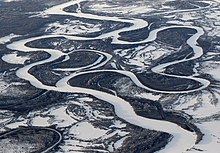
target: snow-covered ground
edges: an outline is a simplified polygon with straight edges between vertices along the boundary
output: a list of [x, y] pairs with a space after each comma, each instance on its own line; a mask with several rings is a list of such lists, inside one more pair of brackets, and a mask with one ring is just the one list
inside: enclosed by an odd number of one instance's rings
[[25, 62], [26, 61], [30, 59], [29, 57], [23, 56], [18, 56], [17, 53], [10, 53], [12, 54], [7, 54], [3, 56], [2, 55], [2, 60], [10, 64], [24, 64]]
[[63, 34], [72, 35], [83, 34], [87, 34], [91, 33], [98, 32], [101, 30], [100, 26], [102, 25], [98, 24], [90, 24], [82, 22], [83, 21], [76, 20], [70, 21], [72, 20], [66, 19], [64, 23], [57, 22], [49, 24], [45, 31], [48, 32], [56, 34]]
[[[63, 138], [64, 144], [60, 145], [61, 149], [57, 152], [64, 152], [62, 151], [70, 152], [85, 151], [87, 146], [88, 147], [100, 146], [104, 149], [99, 150], [103, 152], [113, 151], [118, 148], [122, 146], [122, 144], [129, 134], [129, 132], [126, 132], [126, 128], [127, 124], [126, 124], [121, 121], [114, 118], [114, 116], [106, 116], [101, 112], [97, 110], [93, 110], [89, 103], [94, 103], [94, 99], [87, 97], [81, 97], [71, 101], [64, 104], [57, 105], [38, 111], [33, 111], [29, 113], [26, 117], [22, 116], [18, 117], [16, 120], [12, 120], [13, 114], [9, 115], [5, 119], [4, 123], [7, 124], [7, 128], [13, 129], [22, 126], [36, 126], [47, 127], [55, 124], [57, 128], [64, 129], [64, 128], [68, 131]], [[86, 110], [84, 118], [78, 114], [74, 114], [67, 108], [74, 104], [83, 107], [88, 110]], [[104, 126], [101, 128], [98, 126], [94, 126], [92, 122], [101, 120], [108, 120], [113, 124], [110, 126]], [[118, 140], [117, 142], [112, 141], [108, 145], [103, 143], [110, 138]], [[18, 144], [17, 148], [18, 147], [22, 147], [22, 144]], [[16, 149], [12, 145], [12, 150]], [[3, 112], [9, 114], [11, 112]], [[98, 151], [96, 148], [94, 151]]]
[[[220, 113], [219, 99], [220, 97], [218, 88], [210, 92], [212, 84], [209, 80], [199, 77], [199, 74], [208, 74], [217, 81], [220, 81], [220, 77], [218, 72], [220, 69], [220, 62], [216, 61], [207, 61], [206, 57], [194, 66], [194, 70], [195, 74], [188, 76], [183, 76], [166, 74], [164, 70], [169, 66], [189, 61], [200, 60], [204, 54], [203, 49], [198, 43], [198, 40], [204, 35], [215, 37], [220, 37], [219, 32], [219, 10], [203, 12], [196, 12], [202, 10], [202, 7], [193, 10], [181, 10], [180, 12], [173, 10], [169, 13], [175, 13], [177, 14], [164, 16], [168, 21], [162, 27], [152, 30], [147, 38], [141, 41], [130, 42], [119, 39], [121, 32], [126, 32], [143, 28], [150, 26], [146, 20], [135, 18], [128, 19], [124, 18], [87, 14], [80, 11], [73, 13], [63, 11], [64, 8], [75, 4], [79, 5], [82, 0], [75, 0], [45, 10], [42, 15], [46, 16], [53, 15], [62, 15], [78, 17], [89, 19], [120, 22], [121, 23], [130, 23], [131, 26], [110, 32], [101, 34], [100, 36], [93, 38], [78, 37], [73, 35], [97, 32], [101, 30], [101, 25], [90, 24], [75, 20], [72, 21], [67, 19], [64, 23], [58, 22], [49, 24], [46, 29], [47, 35], [20, 40], [12, 43], [7, 46], [10, 49], [25, 52], [30, 52], [41, 51], [41, 49], [28, 47], [25, 44], [31, 41], [47, 38], [64, 37], [71, 40], [94, 40], [112, 38], [112, 44], [135, 44], [140, 46], [130, 49], [120, 49], [114, 50], [114, 54], [123, 58], [123, 63], [129, 67], [132, 67], [131, 72], [125, 69], [121, 70], [91, 70], [95, 68], [99, 68], [111, 60], [112, 56], [106, 53], [101, 54], [106, 60], [99, 60], [92, 69], [91, 65], [87, 66], [89, 70], [72, 74], [64, 78], [57, 82], [56, 86], [49, 86], [42, 83], [28, 71], [33, 67], [42, 64], [46, 64], [55, 60], [66, 54], [60, 50], [52, 49], [45, 49], [43, 50], [52, 56], [47, 59], [33, 63], [21, 68], [16, 72], [17, 76], [28, 81], [34, 86], [41, 89], [52, 90], [60, 92], [88, 94], [113, 105], [117, 116], [130, 123], [144, 128], [171, 133], [175, 138], [160, 152], [172, 152], [178, 150], [181, 152], [195, 152], [201, 150], [208, 153], [214, 152], [219, 149], [220, 134], [217, 128], [220, 125], [217, 119], [213, 119], [201, 120]], [[89, 73], [99, 73], [102, 72], [109, 72], [116, 73], [127, 76], [133, 81], [136, 86], [150, 91], [151, 93], [138, 93], [134, 96], [162, 102], [165, 99], [169, 99], [169, 96], [163, 99], [161, 94], [181, 94], [173, 103], [171, 107], [174, 110], [183, 111], [194, 118], [196, 124], [205, 135], [200, 143], [195, 145], [196, 138], [195, 134], [185, 130], [175, 124], [165, 121], [160, 121], [149, 119], [136, 115], [130, 104], [116, 95], [113, 95], [91, 89], [70, 86], [68, 82], [71, 78]], [[6, 127], [11, 128], [15, 128], [22, 125], [45, 126], [55, 125], [59, 128], [68, 128], [69, 135], [75, 139], [65, 139], [61, 150], [67, 152], [79, 152], [85, 149], [85, 147], [91, 147], [95, 145], [104, 146], [104, 144], [87, 142], [88, 140], [105, 139], [109, 138], [115, 133], [110, 131], [93, 125], [90, 121], [98, 119], [112, 119], [112, 117], [107, 116], [87, 105], [88, 101], [93, 102], [90, 98], [86, 97], [70, 103], [79, 107], [84, 110], [86, 118], [75, 114], [68, 110], [69, 103], [51, 107], [45, 110], [29, 112], [28, 117], [21, 117], [14, 121], [7, 123]], [[192, 48], [194, 54], [192, 57], [173, 61], [158, 65], [152, 68], [152, 62], [179, 50], [154, 43], [157, 38], [158, 32], [176, 28], [186, 28], [196, 30], [196, 33], [191, 35], [186, 44]], [[149, 70], [154, 72], [163, 76], [168, 76], [192, 80], [199, 82], [204, 86], [197, 89], [178, 91], [155, 90], [143, 85], [132, 72], [144, 72]], [[100, 12], [132, 15], [136, 15], [156, 11], [152, 6], [133, 5], [126, 4], [123, 8], [119, 5], [112, 5], [102, 1], [102, 3], [89, 6], [91, 10]], [[128, 133], [122, 130], [125, 125], [118, 120], [111, 127], [116, 127], [120, 129], [116, 133], [122, 138], [114, 143], [108, 145], [108, 151], [113, 151], [121, 146], [126, 138]], [[11, 64], [24, 64], [30, 57], [18, 56], [17, 53], [11, 53], [3, 56], [2, 60]], [[0, 44], [4, 44], [9, 42], [17, 35], [11, 34], [11, 35], [0, 38]], [[9, 84], [0, 79], [0, 92], [5, 91]], [[201, 19], [204, 17], [214, 22], [207, 24]], [[211, 52], [207, 58], [211, 56], [217, 56], [220, 54]], [[200, 22], [199, 26], [195, 25], [193, 20]], [[196, 13], [202, 13], [202, 18]], [[164, 4], [160, 0], [159, 6]], [[214, 3], [210, 1], [210, 7]], [[97, 55], [100, 51], [94, 51]], [[204, 70], [198, 70], [201, 66]], [[79, 68], [76, 70], [83, 70], [83, 68]], [[99, 150], [105, 153], [106, 150]], [[164, 6], [164, 10], [169, 9]], [[63, 69], [63, 71], [68, 71], [68, 69]], [[194, 149], [189, 150], [192, 146]]]
[[17, 35], [12, 33], [13, 34], [11, 34], [7, 36], [1, 37], [0, 40], [0, 44], [4, 44], [8, 42], [10, 42], [11, 39], [15, 38], [20, 36], [21, 35]]
[[90, 9], [97, 12], [98, 11], [107, 13], [111, 13], [122, 14], [122, 15], [127, 14], [135, 15], [139, 14], [148, 13], [155, 10], [154, 8], [150, 6], [144, 5], [139, 4], [139, 6], [135, 5], [133, 5], [123, 6], [123, 7], [119, 4], [111, 5], [105, 2], [100, 2], [102, 3], [98, 3], [94, 5], [92, 5], [91, 4]]

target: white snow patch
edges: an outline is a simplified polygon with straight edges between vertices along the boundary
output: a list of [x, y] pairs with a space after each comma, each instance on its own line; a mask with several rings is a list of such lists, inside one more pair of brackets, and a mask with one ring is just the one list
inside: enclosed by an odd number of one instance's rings
[[218, 103], [217, 105], [211, 104], [212, 96], [210, 93], [204, 91], [203, 93], [199, 95], [191, 96], [189, 95], [185, 97], [186, 96], [180, 96], [179, 98], [173, 106], [174, 110], [185, 110], [183, 111], [197, 118], [204, 117], [205, 117], [216, 114], [220, 110], [220, 106]]
[[219, 81], [220, 81], [220, 72], [219, 74], [220, 70], [220, 65], [208, 71], [206, 71], [206, 74], [210, 74], [213, 78]]
[[125, 128], [126, 126], [126, 124], [121, 122], [120, 120], [118, 120], [114, 121], [114, 124], [109, 127], [113, 128], [111, 127], [120, 128]]
[[6, 125], [7, 128], [14, 129], [19, 127], [20, 126], [27, 126], [27, 120], [22, 120], [24, 121], [19, 121], [12, 123]]
[[51, 116], [53, 116], [48, 122], [52, 124], [57, 124], [58, 127], [66, 127], [71, 125], [77, 122], [77, 121], [67, 114], [66, 110], [66, 106], [61, 106], [63, 107], [53, 108], [50, 110], [48, 115]]
[[129, 137], [127, 136], [128, 137], [124, 137], [119, 140], [114, 144], [114, 148], [117, 149], [121, 147], [122, 147], [123, 142]]
[[[205, 122], [198, 124], [197, 125], [201, 132], [205, 134], [202, 140], [199, 144], [195, 145], [195, 147], [193, 148], [204, 150], [201, 152], [208, 153], [214, 153], [219, 152], [216, 150], [220, 150], [220, 131], [219, 129], [220, 125], [220, 121], [213, 121], [209, 122]], [[197, 151], [193, 149], [192, 150], [188, 152], [191, 152], [193, 153], [200, 152], [202, 151]]]
[[47, 117], [44, 118], [40, 116], [37, 116], [32, 119], [32, 123], [30, 123], [34, 126], [50, 126], [50, 123], [49, 125], [48, 120], [51, 118]]
[[149, 5], [130, 5], [121, 7], [120, 5], [112, 5], [104, 3], [99, 3], [94, 5], [90, 6], [91, 10], [102, 12], [110, 13], [125, 14], [129, 14], [134, 15], [146, 13], [156, 10]]
[[31, 58], [24, 56], [18, 56], [17, 53], [11, 53], [13, 54], [8, 54], [3, 56], [2, 59], [4, 61], [10, 64], [24, 64], [26, 60], [29, 60]]
[[86, 122], [82, 122], [80, 123], [79, 123], [75, 125], [71, 128], [70, 129], [70, 133], [74, 135], [77, 138], [83, 140], [91, 140], [99, 138], [104, 135], [108, 132], [108, 130], [104, 130], [99, 128], [94, 127], [91, 123]]
[[[202, 70], [204, 73], [209, 74], [215, 79], [218, 81], [220, 81], [220, 72], [219, 74], [220, 68], [220, 61], [206, 61], [208, 62], [203, 62], [202, 65], [203, 69]], [[215, 56], [218, 55], [217, 52]]]
[[82, 34], [98, 32], [102, 29], [100, 28], [101, 24], [91, 24], [82, 22], [78, 20], [74, 20], [72, 21], [68, 19], [67, 19], [65, 23], [56, 22], [54, 23], [49, 24], [47, 30], [46, 28], [46, 32], [51, 32], [55, 34], [67, 34], [71, 35]]
[[138, 94], [137, 94], [134, 96], [139, 97], [149, 99], [149, 100], [158, 101], [161, 96], [159, 95], [155, 95], [151, 93], [140, 93]]
[[93, 99], [89, 97], [80, 97], [82, 98], [78, 98], [76, 99], [82, 102], [93, 102]]
[[[1, 37], [0, 40], [0, 44], [4, 44], [11, 41], [12, 38], [15, 38], [20, 36], [21, 35], [16, 35], [12, 33], [13, 34], [11, 34], [7, 36]], [[7, 1], [10, 2], [9, 0]]]

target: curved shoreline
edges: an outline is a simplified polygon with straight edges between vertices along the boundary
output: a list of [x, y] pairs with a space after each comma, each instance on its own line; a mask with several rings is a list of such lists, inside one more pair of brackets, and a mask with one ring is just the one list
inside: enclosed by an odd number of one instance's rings
[[[26, 39], [18, 41], [12, 43], [7, 46], [9, 49], [16, 50], [24, 52], [37, 51], [44, 51], [51, 55], [49, 58], [44, 60], [33, 63], [23, 67], [16, 71], [17, 76], [21, 78], [30, 82], [34, 86], [41, 89], [52, 90], [60, 92], [75, 93], [85, 93], [93, 96], [104, 101], [108, 102], [114, 106], [117, 116], [132, 124], [139, 126], [143, 128], [165, 132], [173, 135], [173, 138], [164, 149], [160, 150], [160, 152], [174, 152], [177, 150], [183, 152], [190, 148], [194, 146], [196, 141], [196, 137], [195, 133], [187, 131], [176, 124], [169, 122], [150, 119], [139, 116], [135, 113], [131, 105], [126, 101], [119, 97], [103, 92], [85, 88], [75, 87], [70, 86], [68, 82], [70, 79], [78, 75], [95, 72], [105, 72], [109, 71], [119, 73], [128, 76], [134, 83], [140, 87], [148, 90], [153, 92], [162, 93], [186, 93], [193, 92], [201, 90], [205, 88], [209, 85], [209, 81], [201, 78], [197, 78], [193, 76], [182, 76], [174, 75], [163, 73], [163, 70], [168, 66], [196, 59], [202, 56], [203, 52], [202, 48], [198, 46], [197, 41], [204, 32], [202, 28], [190, 26], [173, 26], [165, 27], [154, 30], [150, 32], [148, 38], [142, 41], [138, 42], [129, 42], [123, 41], [118, 39], [121, 32], [131, 31], [143, 28], [148, 26], [148, 23], [146, 21], [139, 19], [130, 19], [132, 20], [121, 19], [117, 17], [109, 17], [93, 15], [89, 14], [85, 14], [81, 12], [77, 13], [68, 13], [63, 10], [64, 8], [80, 2], [84, 0], [78, 0], [76, 1], [72, 1], [53, 7], [43, 12], [47, 15], [53, 14], [58, 15], [68, 15], [75, 16], [83, 18], [89, 18], [100, 20], [104, 19], [110, 21], [124, 22], [133, 24], [132, 26], [118, 30], [107, 33], [94, 38], [79, 37], [75, 36], [59, 35], [48, 35]], [[188, 59], [184, 59], [177, 61], [169, 62], [152, 68], [152, 71], [159, 74], [174, 77], [194, 80], [199, 82], [204, 85], [199, 88], [193, 90], [175, 91], [165, 91], [155, 90], [150, 88], [143, 85], [132, 72], [125, 71], [119, 70], [95, 70], [91, 71], [81, 72], [82, 68], [77, 69], [78, 72], [66, 77], [62, 79], [57, 82], [56, 86], [49, 86], [45, 85], [28, 72], [34, 66], [51, 62], [57, 59], [62, 56], [68, 56], [67, 54], [55, 49], [33, 48], [26, 46], [27, 43], [36, 40], [47, 38], [63, 37], [70, 40], [90, 40], [101, 39], [105, 38], [112, 37], [112, 44], [138, 44], [151, 42], [157, 39], [157, 32], [165, 30], [172, 28], [187, 28], [194, 29], [198, 32], [187, 40], [187, 44], [192, 48], [194, 52], [194, 56]], [[99, 51], [91, 50], [92, 51], [101, 54], [107, 58], [104, 62], [98, 61], [98, 64], [94, 67], [92, 67], [94, 63], [85, 68], [90, 68], [94, 69], [104, 65], [111, 59], [111, 55]]]

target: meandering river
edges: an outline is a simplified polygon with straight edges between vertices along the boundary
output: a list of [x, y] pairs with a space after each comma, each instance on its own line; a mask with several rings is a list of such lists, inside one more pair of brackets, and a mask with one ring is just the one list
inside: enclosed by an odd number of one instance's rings
[[[41, 89], [51, 90], [60, 92], [75, 93], [83, 93], [91, 95], [101, 100], [108, 102], [114, 106], [117, 116], [132, 124], [136, 125], [143, 128], [165, 132], [166, 132], [174, 136], [166, 147], [160, 151], [168, 153], [173, 152], [184, 152], [194, 146], [196, 141], [196, 135], [194, 132], [190, 132], [173, 123], [166, 121], [150, 119], [143, 117], [137, 115], [130, 104], [123, 99], [115, 95], [92, 89], [71, 86], [68, 82], [71, 79], [77, 76], [90, 73], [103, 72], [112, 72], [124, 75], [128, 77], [138, 86], [153, 92], [160, 93], [188, 93], [201, 90], [209, 86], [210, 82], [207, 80], [190, 75], [191, 76], [182, 76], [170, 74], [166, 74], [163, 70], [172, 65], [197, 59], [203, 55], [203, 49], [198, 45], [197, 41], [204, 33], [202, 28], [194, 26], [168, 26], [153, 30], [150, 32], [148, 37], [144, 40], [136, 42], [131, 42], [120, 40], [119, 41], [120, 33], [144, 28], [149, 26], [148, 22], [144, 20], [134, 18], [126, 19], [118, 17], [113, 17], [89, 14], [81, 12], [79, 7], [77, 13], [65, 12], [64, 9], [72, 5], [81, 3], [84, 0], [73, 0], [66, 3], [52, 7], [44, 11], [41, 15], [62, 15], [71, 16], [88, 19], [112, 21], [123, 23], [129, 23], [131, 26], [99, 35], [99, 36], [91, 38], [67, 35], [63, 34], [59, 35], [52, 34], [35, 37], [17, 41], [12, 43], [7, 46], [9, 49], [16, 50], [23, 52], [31, 52], [42, 51], [47, 52], [50, 56], [49, 58], [36, 62], [30, 64], [18, 69], [16, 73], [18, 77], [28, 81], [34, 86]], [[91, 40], [97, 40], [112, 37], [112, 44], [141, 44], [156, 41], [158, 32], [175, 28], [185, 28], [192, 29], [196, 31], [186, 42], [193, 50], [193, 55], [192, 57], [179, 60], [176, 60], [162, 64], [152, 68], [152, 71], [161, 75], [178, 78], [193, 80], [199, 82], [202, 86], [195, 89], [191, 89], [180, 91], [169, 91], [152, 89], [142, 84], [135, 75], [134, 73], [122, 70], [95, 70], [104, 65], [112, 59], [112, 55], [96, 50], [85, 50], [99, 55], [99, 58], [93, 63], [83, 67], [64, 69], [58, 69], [61, 71], [69, 71], [73, 73], [68, 76], [63, 78], [57, 82], [55, 86], [45, 85], [33, 75], [29, 73], [30, 69], [38, 65], [44, 64], [55, 61], [62, 56], [66, 56], [68, 61], [69, 55], [60, 50], [43, 48], [35, 48], [27, 46], [27, 43], [37, 40], [40, 40], [46, 38], [58, 38], [62, 37], [71, 40], [82, 40], [86, 41]], [[81, 51], [80, 49], [75, 51]]]

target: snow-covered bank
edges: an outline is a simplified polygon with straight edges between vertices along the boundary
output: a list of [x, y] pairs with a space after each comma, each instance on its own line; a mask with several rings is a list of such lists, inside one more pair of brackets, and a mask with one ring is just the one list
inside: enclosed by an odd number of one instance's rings
[[[165, 68], [172, 65], [197, 59], [203, 55], [203, 49], [198, 45], [197, 41], [204, 33], [203, 29], [195, 26], [166, 26], [157, 29], [150, 32], [148, 37], [144, 41], [131, 42], [120, 40], [119, 41], [120, 33], [145, 28], [148, 26], [148, 22], [144, 20], [132, 18], [133, 19], [127, 19], [116, 17], [101, 16], [84, 13], [80, 11], [76, 13], [65, 12], [63, 8], [82, 2], [82, 0], [75, 0], [77, 1], [72, 1], [56, 6], [44, 11], [43, 15], [60, 15], [73, 16], [88, 19], [112, 21], [123, 23], [128, 23], [132, 26], [102, 34], [99, 36], [92, 38], [81, 37], [68, 35], [68, 33], [63, 33], [59, 31], [60, 34], [52, 34], [20, 40], [12, 43], [7, 46], [9, 49], [16, 50], [23, 52], [29, 52], [44, 51], [51, 55], [49, 58], [25, 66], [21, 68], [16, 72], [17, 76], [30, 82], [34, 86], [41, 89], [51, 90], [60, 92], [71, 93], [77, 93], [88, 94], [101, 100], [108, 102], [114, 106], [117, 116], [130, 123], [143, 128], [165, 132], [166, 132], [174, 136], [171, 142], [160, 152], [176, 152], [177, 150], [180, 152], [184, 152], [194, 146], [196, 141], [196, 136], [194, 132], [190, 132], [173, 123], [165, 121], [149, 119], [137, 115], [130, 104], [122, 98], [103, 92], [92, 89], [76, 87], [69, 85], [69, 80], [77, 76], [89, 73], [112, 72], [124, 75], [128, 77], [138, 86], [149, 91], [159, 93], [177, 94], [182, 93], [189, 93], [202, 90], [209, 86], [210, 82], [207, 80], [193, 76], [183, 76], [167, 74], [163, 72]], [[87, 66], [70, 69], [54, 69], [60, 71], [78, 71], [77, 73], [73, 73], [57, 82], [56, 86], [49, 86], [44, 84], [33, 75], [29, 73], [29, 70], [34, 67], [42, 64], [46, 64], [54, 61], [62, 56], [68, 57], [69, 55], [61, 50], [42, 48], [38, 48], [28, 47], [26, 44], [33, 41], [48, 38], [57, 38], [62, 37], [71, 40], [94, 40], [103, 39], [111, 37], [112, 39], [112, 44], [135, 44], [148, 43], [156, 40], [158, 32], [175, 28], [187, 28], [196, 30], [196, 33], [191, 36], [187, 41], [187, 44], [193, 49], [194, 55], [190, 58], [186, 58], [162, 64], [153, 68], [152, 71], [158, 74], [172, 77], [193, 80], [202, 84], [200, 88], [177, 91], [156, 90], [142, 84], [135, 75], [134, 73], [128, 71], [118, 70], [93, 70], [104, 65], [113, 57], [109, 54], [94, 50], [87, 50], [93, 52], [100, 57], [93, 63]], [[39, 117], [33, 119], [33, 123], [38, 124], [40, 120], [46, 123], [48, 122]], [[62, 125], [69, 125], [76, 120], [69, 119], [66, 123], [59, 123]], [[54, 115], [64, 112], [65, 108], [55, 111]], [[89, 127], [92, 127], [86, 123], [82, 125]], [[71, 130], [80, 131], [76, 128]], [[82, 137], [85, 138], [85, 135], [78, 135]], [[87, 69], [87, 71], [81, 72], [80, 71]], [[96, 132], [97, 129], [92, 129]]]

